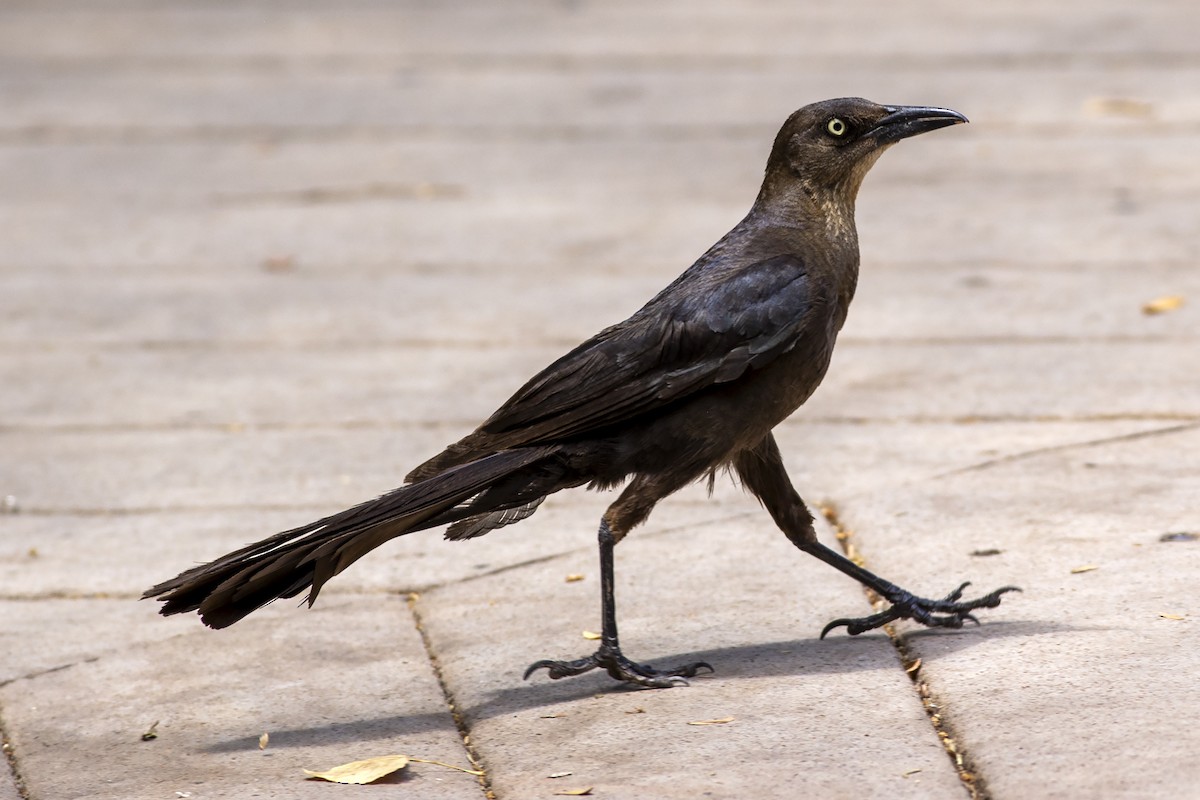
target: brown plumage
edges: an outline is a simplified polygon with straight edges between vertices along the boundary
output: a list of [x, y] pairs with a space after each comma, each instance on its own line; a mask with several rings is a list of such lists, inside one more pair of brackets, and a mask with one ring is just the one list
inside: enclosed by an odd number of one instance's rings
[[579, 345], [526, 383], [478, 429], [410, 472], [404, 486], [367, 503], [272, 537], [153, 587], [144, 596], [163, 599], [163, 615], [197, 610], [207, 625], [223, 628], [278, 597], [292, 597], [307, 589], [310, 605], [325, 582], [371, 550], [396, 536], [448, 524], [447, 539], [468, 539], [530, 516], [549, 493], [583, 485], [602, 490], [629, 482], [603, 516], [600, 529], [603, 635], [599, 652], [574, 662], [539, 661], [556, 678], [601, 666], [617, 679], [645, 686], [676, 686], [706, 664], [661, 671], [627, 660], [619, 650], [612, 585], [612, 547], [665, 496], [721, 467], [731, 468], [796, 545], [874, 589], [894, 604], [888, 611], [860, 620], [837, 620], [853, 634], [902, 616], [937, 626], [960, 626], [974, 608], [996, 605], [1006, 588], [972, 602], [919, 599], [858, 567], [817, 542], [809, 513], [788, 479], [770, 430], [809, 398], [823, 378], [856, 286], [859, 262], [853, 205], [863, 178], [882, 151], [899, 139], [966, 120], [954, 111], [924, 107], [887, 107], [854, 97], [814, 104], [793, 113], [774, 140], [761, 190], [748, 215], [687, 270], [636, 313]]

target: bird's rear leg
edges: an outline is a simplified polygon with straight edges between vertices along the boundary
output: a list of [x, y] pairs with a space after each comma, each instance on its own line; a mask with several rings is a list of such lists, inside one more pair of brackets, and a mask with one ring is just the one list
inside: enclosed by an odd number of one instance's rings
[[602, 605], [602, 624], [601, 643], [595, 654], [572, 661], [540, 660], [529, 666], [523, 676], [527, 679], [539, 669], [545, 668], [551, 680], [578, 675], [598, 668], [603, 669], [616, 680], [647, 688], [666, 688], [688, 685], [687, 678], [695, 676], [702, 668], [712, 672], [712, 666], [704, 662], [697, 662], [670, 669], [658, 670], [649, 665], [631, 661], [620, 650], [616, 621], [615, 604], [613, 554], [615, 540], [606, 518], [602, 519], [598, 537], [599, 541]]
[[960, 601], [964, 589], [969, 586], [969, 582], [965, 582], [944, 598], [933, 600], [918, 597], [891, 584], [884, 586], [882, 591], [875, 589], [886, 600], [890, 603], [890, 607], [876, 614], [858, 618], [842, 618], [829, 622], [822, 631], [821, 639], [836, 628], [844, 626], [849, 635], [856, 635], [882, 626], [899, 619], [911, 619], [927, 627], [961, 628], [965, 621], [978, 622], [971, 612], [980, 608], [992, 608], [998, 606], [1004, 593], [1021, 590], [1016, 586], [1006, 586], [973, 600]]

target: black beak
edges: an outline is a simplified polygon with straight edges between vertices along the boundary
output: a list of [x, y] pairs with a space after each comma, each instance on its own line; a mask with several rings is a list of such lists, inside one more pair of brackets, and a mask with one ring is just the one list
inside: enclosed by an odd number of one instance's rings
[[880, 144], [891, 144], [905, 138], [952, 125], [969, 122], [967, 118], [960, 113], [947, 108], [915, 106], [894, 106], [886, 108], [889, 113], [874, 126], [866, 135], [874, 137]]

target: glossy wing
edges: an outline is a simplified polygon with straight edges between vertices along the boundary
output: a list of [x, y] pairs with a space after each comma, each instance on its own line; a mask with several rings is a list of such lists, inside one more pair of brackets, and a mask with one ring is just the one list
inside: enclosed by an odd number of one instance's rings
[[832, 303], [811, 281], [803, 263], [795, 256], [777, 256], [707, 280], [695, 275], [686, 283], [676, 282], [629, 319], [606, 330], [574, 349], [534, 377], [481, 426], [480, 432], [528, 444], [584, 434], [651, 413], [718, 384], [737, 380], [751, 369], [761, 368], [793, 347], [808, 325], [821, 324]]

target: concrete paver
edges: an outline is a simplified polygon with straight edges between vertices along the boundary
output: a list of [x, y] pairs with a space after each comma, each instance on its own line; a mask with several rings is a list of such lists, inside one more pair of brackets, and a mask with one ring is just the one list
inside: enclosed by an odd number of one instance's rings
[[[560, 345], [530, 345], [464, 354], [462, 348], [430, 344], [417, 348], [401, 347], [366, 350], [285, 350], [188, 353], [183, 361], [178, 353], [156, 349], [94, 353], [56, 352], [9, 356], [0, 378], [14, 387], [0, 401], [0, 410], [13, 424], [68, 426], [270, 425], [282, 419], [296, 426], [361, 423], [391, 418], [397, 408], [406, 409], [409, 423], [446, 420], [445, 400], [437, 394], [439, 381], [472, 389], [453, 420], [465, 434], [521, 385], [512, 376], [533, 374], [564, 351]], [[844, 342], [822, 395], [813, 397], [806, 412], [818, 417], [946, 419], [1124, 417], [1192, 418], [1200, 413], [1200, 353], [1182, 350], [1176, 340], [1128, 342], [1029, 342], [1002, 348], [979, 342], [918, 344], [866, 347]], [[63, 398], [59, 386], [80, 379], [120, 405], [114, 411], [95, 404], [90, 393]], [[378, 370], [383, 359], [400, 374], [424, 376], [397, 384], [393, 373]], [[1092, 379], [1103, 372], [1124, 389], [1119, 395]], [[360, 402], [347, 407], [341, 386], [356, 385]], [[20, 381], [35, 368], [48, 379], [46, 383]], [[960, 365], [991, 361], [993, 369], [964, 371]], [[140, 383], [138, 377], [151, 373], [171, 380]], [[268, 368], [283, 370], [281, 375], [262, 378]], [[1036, 379], [1054, 373], [1055, 381]]]
[[[409, 58], [554, 55], [615, 58], [638, 55], [704, 61], [730, 55], [787, 60], [809, 57], [819, 60], [851, 52], [886, 63], [886, 55], [943, 63], [983, 56], [1006, 67], [1017, 55], [1106, 56], [1187, 51], [1192, 39], [1178, 23], [1190, 19], [1187, 8], [1168, 3], [1152, 5], [1134, 15], [1119, 3], [1097, 5], [1075, 0], [1053, 7], [1030, 7], [1019, 0], [994, 3], [983, 17], [973, 10], [939, 5], [920, 7], [920, 13], [884, 5], [872, 9], [876, 23], [867, 48], [860, 19], [831, 9], [796, 9], [759, 1], [732, 6], [712, 0], [699, 3], [669, 3], [650, 9], [633, 2], [572, 6], [533, 2], [502, 9], [486, 3], [466, 3], [451, 16], [418, 4], [406, 4], [401, 15], [385, 0], [356, 0], [336, 10], [314, 1], [300, 4], [284, 26], [271, 6], [254, 4], [216, 9], [195, 1], [161, 7], [148, 0], [122, 0], [101, 11], [72, 2], [47, 4], [26, 0], [15, 4], [2, 43], [16, 54], [63, 58], [132, 54], [147, 57], [350, 55], [406, 54]], [[197, 22], [225, 36], [196, 36]], [[128, 26], [131, 16], [145, 27], [134, 32]], [[821, 36], [811, 36], [810, 28], [819, 27]]]
[[[120, 650], [29, 678], [7, 682], [0, 690], [0, 702], [29, 796], [39, 798], [161, 798], [326, 797], [343, 788], [303, 781], [303, 768], [320, 770], [353, 760], [396, 752], [466, 767], [470, 764], [402, 598], [330, 598], [311, 614], [298, 614], [284, 603], [220, 635], [194, 625], [160, 642], [129, 641]], [[413, 764], [403, 782], [421, 797], [457, 799], [484, 795], [474, 776], [434, 766]], [[91, 616], [97, 636], [106, 631], [110, 602], [73, 605], [75, 614]], [[126, 630], [151, 627], [155, 620], [128, 621]], [[141, 735], [157, 721], [157, 739], [143, 742]], [[259, 749], [259, 736], [269, 733], [267, 748]]]
[[[1193, 586], [1200, 559], [1200, 541], [1162, 542], [1162, 534], [1197, 531], [1195, 476], [1200, 427], [1174, 433], [1052, 452], [846, 502], [840, 513], [872, 567], [909, 588], [934, 596], [969, 578], [983, 591], [1008, 583], [1020, 583], [1026, 592], [1006, 601], [1003, 619], [947, 636], [911, 632], [905, 639], [914, 656], [923, 658], [922, 674], [942, 700], [942, 713], [987, 778], [989, 790], [997, 797], [1159, 797], [1190, 792], [1200, 777], [1184, 722], [1198, 712], [1194, 690], [1197, 601]], [[1002, 551], [993, 557], [972, 557], [970, 553], [994, 548]]]
[[[608, 676], [596, 673], [554, 685], [541, 673], [522, 686], [519, 673], [534, 659], [579, 657], [596, 649], [580, 632], [599, 627], [595, 552], [588, 550], [479, 580], [451, 584], [422, 595], [418, 608], [449, 688], [473, 732], [473, 741], [501, 797], [543, 797], [560, 783], [594, 787], [597, 796], [614, 798], [736, 796], [752, 785], [755, 797], [960, 797], [962, 789], [886, 639], [820, 642], [816, 636], [827, 620], [862, 608], [862, 592], [851, 582], [800, 553], [766, 522], [764, 512], [726, 524], [687, 524], [687, 517], [704, 518], [698, 508], [685, 515], [664, 505], [655, 516], [682, 526], [670, 533], [636, 532], [617, 548], [618, 621], [626, 654], [635, 659], [662, 666], [705, 660], [716, 672], [695, 678], [689, 691], [643, 692], [614, 689]], [[688, 723], [733, 717], [725, 724], [692, 725]], [[570, 780], [551, 781], [549, 774], [571, 771]], [[588, 580], [566, 583], [567, 573], [585, 574]]]
[[10, 774], [0, 775], [0, 800], [21, 800], [19, 788], [15, 778]]

